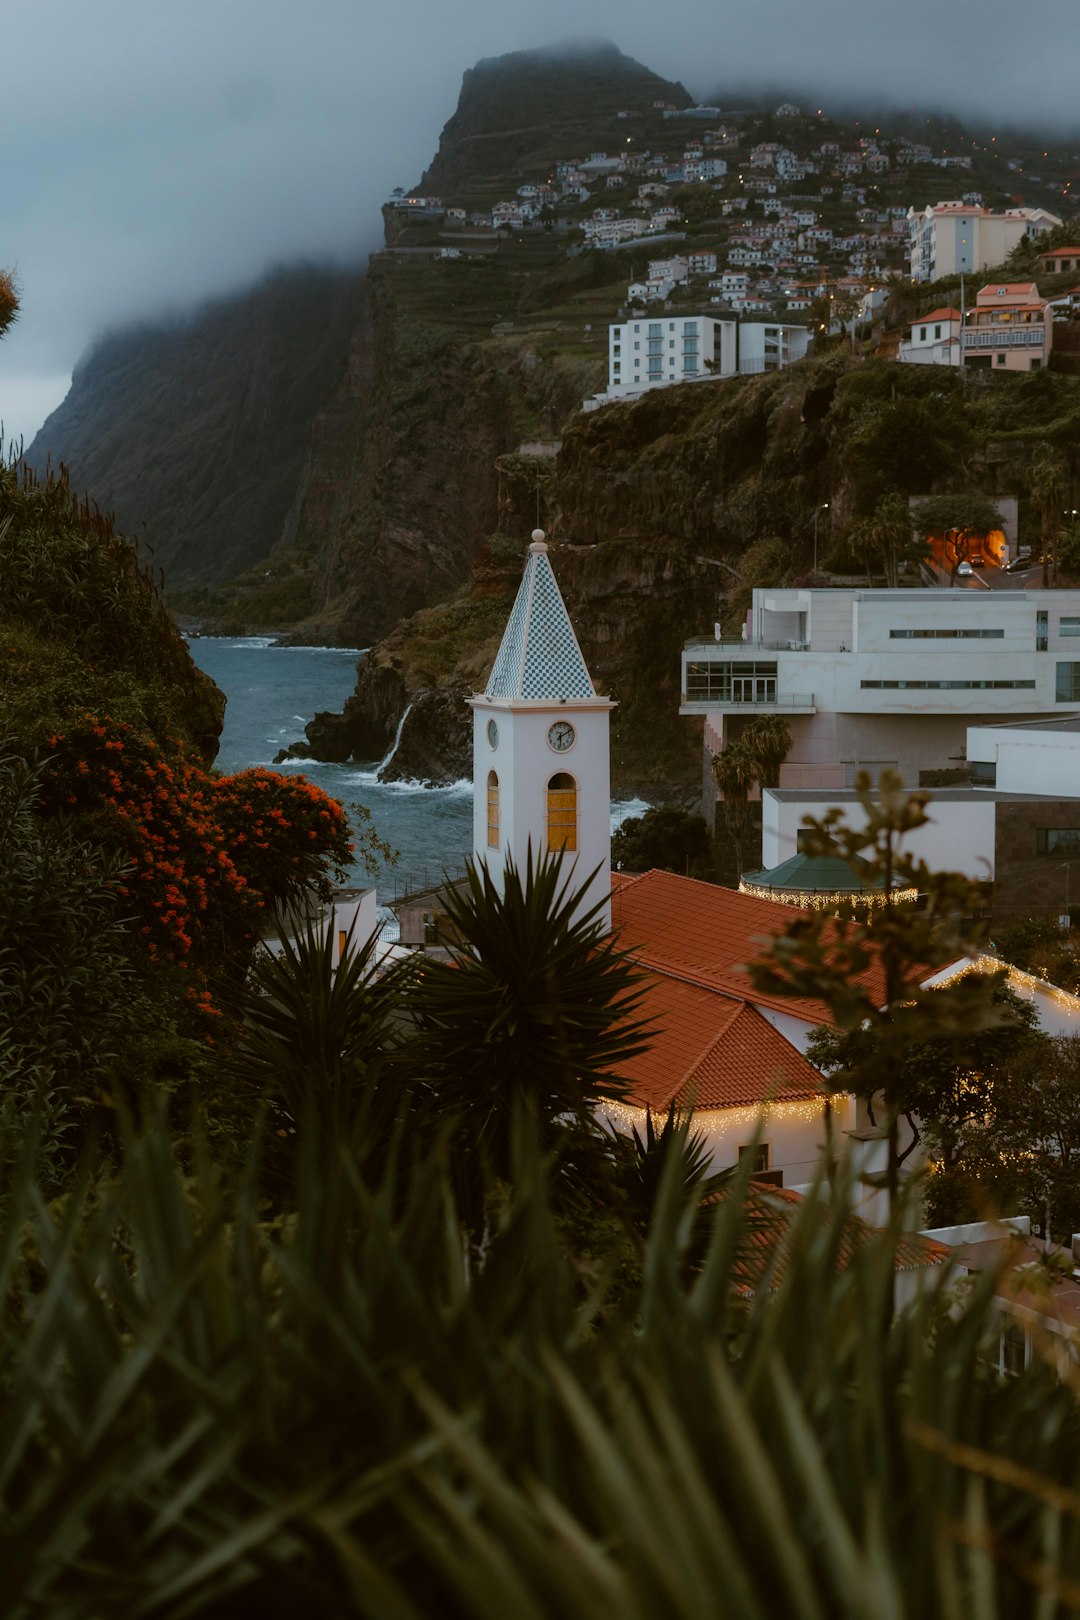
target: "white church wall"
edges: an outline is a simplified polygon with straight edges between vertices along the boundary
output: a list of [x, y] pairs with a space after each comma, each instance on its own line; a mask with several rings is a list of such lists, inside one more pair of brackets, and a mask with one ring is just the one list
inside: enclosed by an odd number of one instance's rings
[[[813, 1181], [827, 1137], [825, 1097], [739, 1108], [695, 1110], [691, 1127], [703, 1135], [710, 1153], [711, 1170], [718, 1171], [738, 1165], [740, 1149], [758, 1142], [768, 1148], [768, 1169], [783, 1171], [784, 1184], [792, 1186]], [[646, 1129], [646, 1110], [624, 1104], [607, 1104], [597, 1111], [610, 1127], [628, 1134], [633, 1127], [644, 1140]], [[835, 1152], [843, 1151], [848, 1131], [854, 1126], [855, 1100], [842, 1095], [831, 1099], [832, 1127]], [[662, 1123], [654, 1113], [654, 1125]]]

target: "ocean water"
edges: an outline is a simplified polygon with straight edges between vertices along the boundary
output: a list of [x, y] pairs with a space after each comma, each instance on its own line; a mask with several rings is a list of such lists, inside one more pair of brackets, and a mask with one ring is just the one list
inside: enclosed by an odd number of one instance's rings
[[[354, 687], [359, 649], [284, 647], [265, 637], [195, 637], [190, 644], [193, 659], [226, 694], [227, 706], [217, 767], [229, 773], [259, 765], [270, 767], [279, 749], [304, 738], [304, 724], [318, 711], [339, 711]], [[379, 782], [376, 774], [383, 761], [337, 764], [298, 759], [273, 767], [283, 772], [302, 773], [343, 804], [362, 803], [371, 813], [377, 833], [400, 853], [394, 865], [379, 864], [375, 880], [380, 902], [438, 882], [445, 872], [459, 873], [472, 845], [472, 784], [466, 780], [444, 788], [426, 788], [417, 782]], [[642, 800], [627, 800], [612, 806], [612, 825], [646, 808]], [[371, 881], [358, 869], [356, 882]]]

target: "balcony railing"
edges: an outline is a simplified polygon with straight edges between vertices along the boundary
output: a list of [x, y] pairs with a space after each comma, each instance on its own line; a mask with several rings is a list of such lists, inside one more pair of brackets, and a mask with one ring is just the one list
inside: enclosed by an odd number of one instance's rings
[[997, 348], [1011, 346], [1041, 346], [1045, 344], [1046, 335], [1044, 326], [1040, 325], [1027, 327], [1007, 328], [965, 329], [961, 335], [964, 348]]
[[814, 693], [778, 693], [774, 688], [734, 690], [730, 684], [717, 681], [701, 680], [692, 683], [688, 682], [686, 691], [681, 694], [681, 703], [685, 705], [702, 703], [717, 708], [741, 707], [750, 708], [758, 707], [801, 709], [811, 710], [815, 708]]
[[701, 647], [706, 657], [741, 659], [751, 657], [760, 652], [795, 651], [807, 651], [809, 644], [804, 640], [797, 639], [771, 640], [739, 640], [721, 641], [699, 636], [684, 641], [684, 651]]

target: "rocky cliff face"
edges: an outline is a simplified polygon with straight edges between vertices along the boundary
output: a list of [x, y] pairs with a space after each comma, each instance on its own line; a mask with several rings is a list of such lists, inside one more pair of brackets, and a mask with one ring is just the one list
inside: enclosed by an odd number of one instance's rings
[[[880, 558], [857, 549], [858, 521], [890, 489], [915, 496], [967, 482], [1002, 496], [1021, 487], [1033, 443], [1067, 430], [1080, 408], [1079, 383], [1046, 373], [972, 391], [962, 377], [834, 357], [765, 376], [670, 388], [569, 421], [559, 451], [541, 473], [553, 563], [594, 680], [619, 702], [613, 720], [613, 779], [617, 789], [691, 800], [700, 786], [700, 722], [677, 719], [680, 651], [686, 637], [709, 634], [720, 617], [735, 631], [754, 585], [796, 583], [809, 575], [814, 552], [813, 513], [829, 505], [818, 536], [821, 563], [847, 575], [880, 569]], [[533, 457], [501, 458], [501, 523], [520, 537], [478, 552], [469, 593], [401, 625], [366, 658], [343, 724], [356, 726], [357, 755], [376, 758], [410, 704], [391, 772], [440, 782], [460, 776], [469, 737], [464, 695], [480, 686], [491, 666], [520, 572], [529, 526], [529, 501], [538, 465]]]
[[123, 330], [104, 338], [77, 366], [70, 392], [27, 449], [26, 461], [40, 471], [49, 459], [66, 464], [74, 489], [88, 489], [128, 532], [147, 531], [156, 565], [164, 568], [170, 587], [227, 579], [265, 557], [280, 538], [304, 468], [310, 425], [337, 380], [359, 312], [363, 275], [304, 267], [272, 274], [258, 288], [216, 301], [190, 317]]

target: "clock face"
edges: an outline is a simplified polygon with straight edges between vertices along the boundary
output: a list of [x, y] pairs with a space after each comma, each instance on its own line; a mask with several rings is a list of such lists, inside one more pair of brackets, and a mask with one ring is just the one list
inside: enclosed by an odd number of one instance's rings
[[547, 740], [550, 747], [559, 753], [568, 751], [573, 745], [576, 739], [576, 734], [573, 726], [568, 721], [560, 720], [552, 724], [547, 733]]
[[499, 735], [498, 728], [495, 719], [489, 719], [486, 730], [487, 739], [491, 748], [494, 749], [497, 747]]

